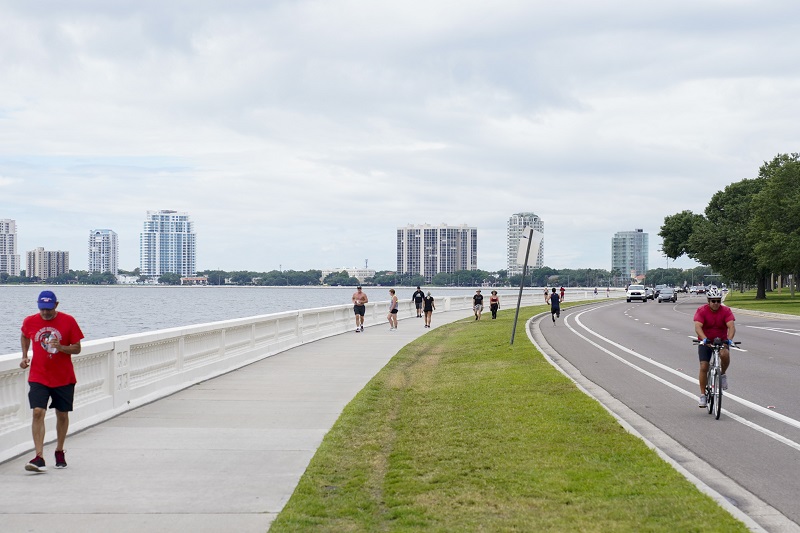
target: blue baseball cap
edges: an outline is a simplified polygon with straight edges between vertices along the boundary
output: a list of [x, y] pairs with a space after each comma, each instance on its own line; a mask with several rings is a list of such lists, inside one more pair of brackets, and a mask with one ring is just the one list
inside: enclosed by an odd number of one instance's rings
[[52, 291], [43, 291], [39, 294], [38, 301], [38, 309], [54, 309], [57, 303], [57, 299], [55, 295]]

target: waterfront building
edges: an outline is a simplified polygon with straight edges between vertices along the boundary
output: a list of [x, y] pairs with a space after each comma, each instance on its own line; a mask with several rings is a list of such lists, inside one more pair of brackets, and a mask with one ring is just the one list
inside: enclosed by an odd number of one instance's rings
[[169, 210], [147, 211], [147, 217], [144, 223], [143, 231], [140, 235], [140, 275], [154, 279], [168, 273], [178, 274], [184, 277], [194, 277], [196, 273], [196, 235], [188, 213]]
[[[522, 265], [517, 264], [519, 243], [525, 228], [530, 227], [543, 234], [544, 232], [544, 225], [542, 219], [532, 212], [523, 212], [514, 214], [508, 219], [507, 230], [507, 273], [508, 277], [522, 274]], [[542, 239], [537, 250], [531, 250], [528, 262], [529, 268], [538, 269], [543, 267], [544, 261], [544, 239]]]
[[69, 272], [69, 251], [46, 251], [43, 247], [39, 247], [26, 253], [27, 265], [26, 276], [38, 278], [41, 280], [46, 280]]
[[634, 279], [640, 276], [644, 276], [648, 269], [648, 257], [649, 253], [648, 238], [648, 234], [641, 229], [636, 229], [633, 231], [627, 231], [617, 232], [612, 239], [612, 272], [617, 271], [617, 275], [622, 276], [623, 280], [627, 283], [629, 279]]
[[362, 283], [367, 279], [374, 277], [377, 272], [373, 269], [354, 267], [349, 268], [345, 267], [340, 268], [326, 269], [321, 270], [321, 276], [320, 281], [332, 273], [341, 272], [347, 272], [348, 276], [358, 279]]
[[0, 273], [6, 273], [11, 276], [19, 276], [21, 271], [20, 258], [17, 246], [17, 240], [16, 221], [12, 219], [0, 219]]
[[450, 273], [462, 270], [477, 270], [477, 229], [466, 225], [450, 226], [444, 224], [436, 226], [425, 224], [421, 225], [410, 225], [397, 229], [397, 271], [402, 274], [422, 275], [428, 284], [437, 273]]
[[90, 231], [88, 242], [88, 272], [91, 273], [95, 272], [102, 273], [110, 272], [116, 276], [118, 272], [119, 253], [118, 238], [117, 234], [113, 231], [109, 229], [96, 229]]

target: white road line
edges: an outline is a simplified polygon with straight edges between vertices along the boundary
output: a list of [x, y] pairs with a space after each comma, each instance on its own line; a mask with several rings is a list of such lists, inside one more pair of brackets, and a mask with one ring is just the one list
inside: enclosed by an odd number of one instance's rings
[[[697, 380], [618, 344], [586, 327], [580, 320], [581, 315], [605, 306], [601, 306], [587, 310], [571, 316], [579, 326], [592, 335], [621, 350], [678, 377], [697, 385]], [[565, 320], [564, 322], [568, 329], [581, 338], [619, 361], [685, 395], [695, 398], [695, 395], [639, 367], [601, 346], [578, 332]], [[732, 394], [726, 392], [725, 397], [760, 413], [775, 419], [793, 427], [800, 429], [800, 422], [787, 416], [775, 412]], [[777, 440], [794, 448], [800, 450], [800, 444], [785, 438], [780, 435], [726, 411], [730, 417]]]
[[765, 327], [749, 326], [745, 326], [745, 327], [754, 329], [758, 329], [763, 330], [787, 334], [791, 335], [800, 336], [800, 331], [794, 330], [788, 330], [784, 328]]

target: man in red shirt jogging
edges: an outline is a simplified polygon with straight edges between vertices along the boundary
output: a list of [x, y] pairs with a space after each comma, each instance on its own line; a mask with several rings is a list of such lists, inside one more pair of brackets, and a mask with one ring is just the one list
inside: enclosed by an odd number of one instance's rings
[[735, 334], [735, 318], [730, 308], [722, 305], [722, 295], [716, 287], [712, 287], [705, 293], [709, 303], [698, 308], [694, 316], [695, 331], [701, 343], [698, 347], [698, 351], [700, 362], [699, 381], [701, 393], [699, 400], [699, 408], [705, 408], [707, 404], [705, 393], [707, 382], [707, 373], [711, 356], [711, 349], [707, 344], [711, 342], [718, 337], [727, 343], [720, 351], [720, 357], [722, 372], [720, 381], [723, 391], [728, 389], [727, 377], [725, 373], [730, 363], [730, 354], [729, 347]]
[[[21, 338], [22, 360], [19, 366], [24, 369], [30, 367], [29, 380], [29, 403], [33, 410], [32, 433], [36, 456], [24, 466], [26, 470], [39, 473], [47, 471], [44, 459], [45, 415], [50, 400], [50, 407], [56, 410], [56, 425], [57, 441], [55, 453], [55, 468], [63, 468], [67, 466], [64, 453], [64, 444], [69, 424], [69, 412], [73, 410], [73, 402], [76, 379], [71, 357], [80, 353], [83, 334], [75, 319], [68, 314], [56, 311], [58, 304], [55, 294], [50, 291], [42, 291], [38, 298], [39, 313], [26, 317], [21, 328]], [[33, 350], [33, 358], [29, 360], [28, 353], [31, 346]]]

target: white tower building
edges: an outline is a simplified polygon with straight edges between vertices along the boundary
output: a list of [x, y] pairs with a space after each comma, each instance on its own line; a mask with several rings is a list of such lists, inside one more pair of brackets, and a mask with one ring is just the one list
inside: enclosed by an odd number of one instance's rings
[[19, 276], [21, 271], [20, 256], [18, 251], [17, 242], [16, 221], [11, 219], [0, 219], [0, 273], [6, 273], [12, 276]]
[[110, 272], [116, 276], [118, 272], [119, 251], [118, 238], [117, 234], [113, 231], [109, 229], [96, 229], [90, 231], [88, 242], [88, 272], [91, 273], [95, 272], [102, 273]]
[[[531, 212], [514, 213], [508, 220], [507, 231], [507, 269], [509, 277], [522, 274], [522, 265], [517, 264], [519, 242], [525, 227], [530, 227], [544, 235], [544, 224], [541, 218]], [[538, 250], [532, 250], [528, 262], [529, 268], [539, 269], [543, 267], [544, 261], [544, 239], [541, 240]]]
[[643, 229], [637, 229], [633, 231], [627, 231], [617, 232], [612, 239], [612, 271], [617, 270], [624, 280], [633, 279], [646, 273], [648, 269], [649, 241], [648, 233], [643, 232]]
[[462, 270], [477, 270], [477, 229], [466, 225], [450, 226], [444, 224], [437, 226], [425, 225], [410, 225], [397, 229], [397, 271], [402, 274], [423, 275], [426, 282], [430, 282], [433, 276], [439, 273], [450, 273]]
[[196, 235], [188, 213], [168, 210], [148, 211], [143, 231], [140, 235], [140, 265], [141, 275], [152, 278], [157, 278], [163, 274], [172, 273], [185, 277], [192, 277], [196, 275]]

